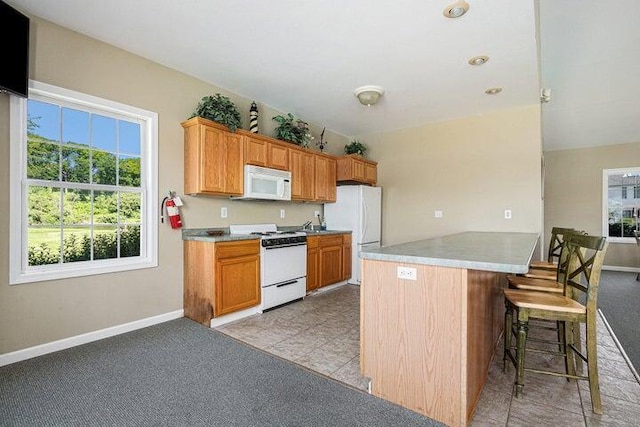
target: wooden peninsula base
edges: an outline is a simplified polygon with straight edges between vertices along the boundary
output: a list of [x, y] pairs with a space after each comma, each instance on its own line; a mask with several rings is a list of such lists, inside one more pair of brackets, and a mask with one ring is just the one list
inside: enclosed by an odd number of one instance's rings
[[[451, 426], [465, 426], [469, 423], [484, 385], [495, 349], [503, 328], [504, 298], [502, 291], [506, 283], [506, 273], [525, 272], [537, 240], [537, 234], [513, 233], [465, 233], [458, 235], [373, 250], [362, 254], [361, 315], [361, 373], [371, 379], [371, 393]], [[460, 251], [461, 259], [452, 259], [441, 247], [465, 242], [465, 238], [472, 239], [474, 245], [485, 239], [509, 237], [524, 238], [522, 248], [506, 244], [505, 251], [515, 251], [515, 262], [512, 258], [505, 264], [486, 257]], [[475, 265], [486, 269], [469, 268]]]

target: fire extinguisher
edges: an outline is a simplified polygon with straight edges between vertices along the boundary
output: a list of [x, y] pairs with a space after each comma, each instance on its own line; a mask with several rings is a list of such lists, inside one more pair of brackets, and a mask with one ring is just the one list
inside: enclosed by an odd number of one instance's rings
[[161, 206], [161, 222], [165, 223], [164, 222], [164, 212], [166, 206], [166, 212], [169, 219], [170, 224], [173, 229], [182, 228], [182, 222], [180, 214], [179, 207], [183, 205], [182, 201], [175, 194], [175, 192], [170, 192], [168, 196], [163, 199]]

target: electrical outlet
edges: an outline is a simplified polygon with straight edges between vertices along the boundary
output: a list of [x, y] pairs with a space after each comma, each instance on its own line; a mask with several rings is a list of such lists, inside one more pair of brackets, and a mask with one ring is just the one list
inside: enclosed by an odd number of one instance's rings
[[401, 279], [409, 280], [413, 280], [413, 281], [417, 280], [417, 269], [415, 268], [403, 267], [397, 267], [397, 277]]
[[434, 217], [437, 218], [442, 218], [443, 216], [443, 211], [441, 210], [438, 210], [434, 211]]
[[221, 218], [227, 218], [228, 214], [227, 207], [221, 207], [220, 214]]
[[285, 218], [285, 209], [280, 209], [280, 217], [281, 219]]
[[511, 219], [512, 217], [512, 211], [508, 209], [507, 208], [504, 212], [504, 218], [507, 219]]
[[318, 210], [314, 211], [314, 218], [318, 218], [320, 215], [320, 211], [316, 211]]

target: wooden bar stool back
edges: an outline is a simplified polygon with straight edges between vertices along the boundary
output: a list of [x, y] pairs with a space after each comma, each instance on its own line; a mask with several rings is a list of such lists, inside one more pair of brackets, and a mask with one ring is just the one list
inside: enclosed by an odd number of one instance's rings
[[[564, 240], [560, 263], [566, 266], [566, 274], [562, 277], [564, 284], [563, 294], [512, 289], [504, 289], [505, 300], [504, 367], [506, 371], [506, 362], [509, 358], [516, 369], [516, 397], [521, 397], [524, 385], [524, 371], [529, 372], [561, 376], [571, 379], [587, 380], [589, 383], [593, 412], [601, 415], [602, 411], [598, 376], [596, 326], [598, 286], [602, 267], [608, 244], [604, 237], [579, 235], [575, 234]], [[530, 319], [537, 319], [558, 321], [564, 324], [564, 339], [558, 343], [562, 351], [536, 349], [536, 351], [553, 354], [563, 357], [565, 361], [565, 373], [525, 366], [526, 345]], [[582, 322], [586, 325], [586, 354], [583, 353], [580, 344], [575, 338]], [[576, 355], [587, 364], [588, 372], [587, 376], [576, 373]], [[511, 347], [512, 335], [516, 335], [516, 346]], [[515, 328], [512, 322], [516, 319]]]
[[532, 261], [530, 264], [530, 268], [539, 269], [556, 270], [558, 261], [562, 247], [563, 237], [568, 233], [575, 232], [576, 230], [572, 228], [552, 227], [551, 234], [546, 261]]

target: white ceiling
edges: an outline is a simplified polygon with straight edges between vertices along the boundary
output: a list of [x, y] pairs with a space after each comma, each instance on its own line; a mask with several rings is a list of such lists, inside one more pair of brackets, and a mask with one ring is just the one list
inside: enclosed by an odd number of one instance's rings
[[[455, 0], [304, 0], [237, 1], [213, 0], [45, 0], [5, 0], [18, 9], [95, 38], [275, 108], [349, 136], [397, 129], [536, 103], [539, 99], [538, 66], [535, 26], [535, 5], [533, 0], [468, 0], [470, 12], [458, 19], [446, 19], [441, 12]], [[545, 150], [640, 141], [640, 54], [640, 13], [634, 0], [616, 0], [614, 9], [609, 2], [594, 0], [540, 0], [542, 86], [552, 88], [552, 103], [543, 104], [543, 129]], [[363, 85], [380, 85], [387, 91], [379, 103], [371, 107], [360, 106], [352, 92]], [[489, 62], [477, 68], [466, 63], [475, 55], [489, 55]], [[500, 95], [488, 96], [483, 91], [496, 85], [504, 89]]]

